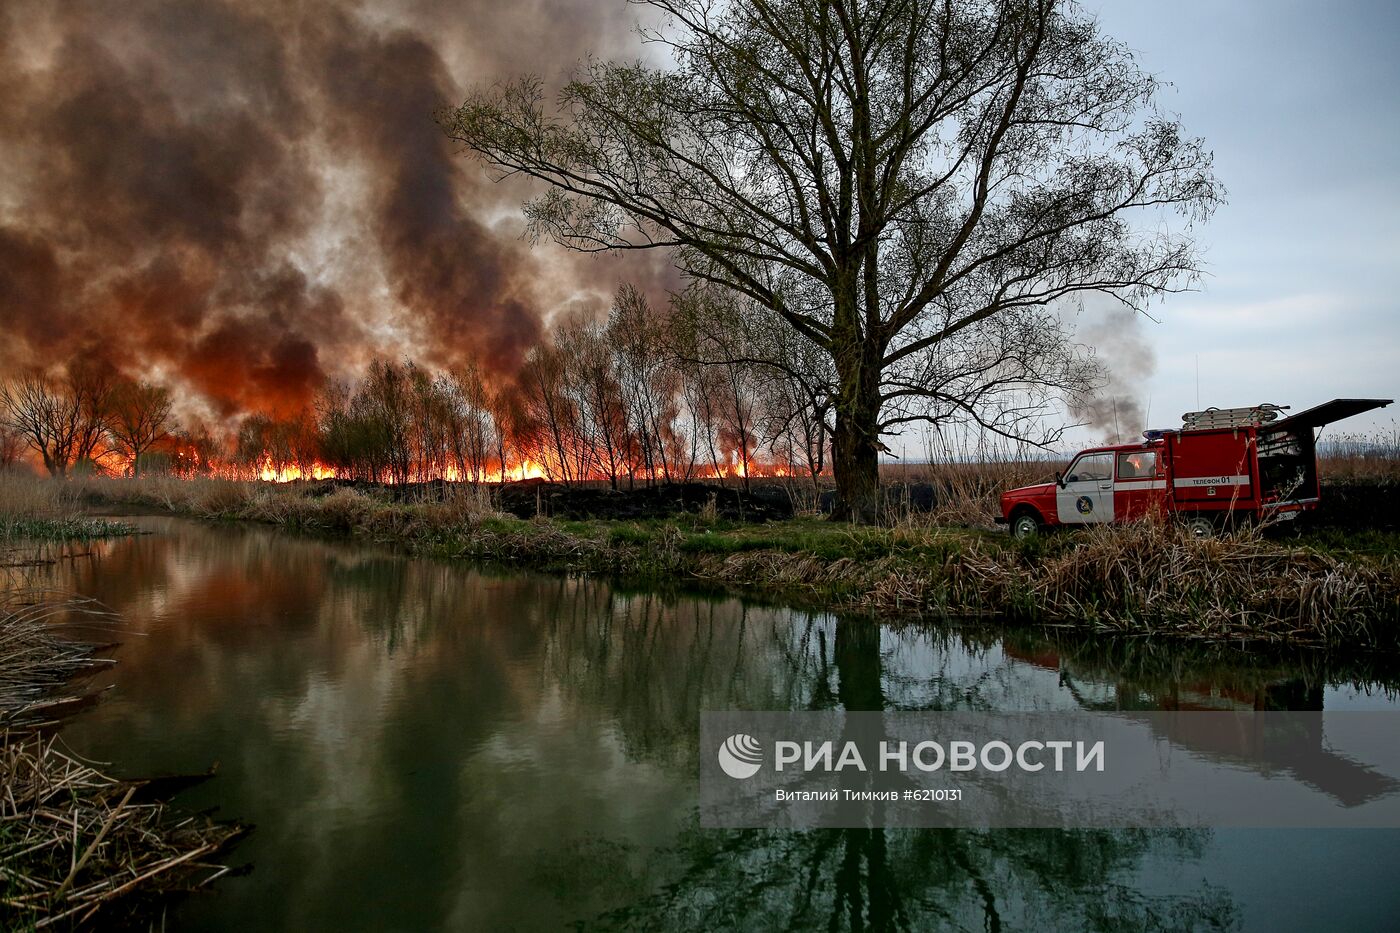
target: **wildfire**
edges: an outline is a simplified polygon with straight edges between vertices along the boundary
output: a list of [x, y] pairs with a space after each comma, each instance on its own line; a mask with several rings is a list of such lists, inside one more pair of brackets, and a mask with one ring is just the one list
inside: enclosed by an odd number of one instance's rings
[[526, 458], [518, 464], [499, 473], [503, 481], [510, 482], [516, 482], [528, 479], [546, 478], [546, 473], [542, 466]]
[[[296, 464], [277, 464], [269, 454], [264, 454], [252, 471], [258, 480], [265, 482], [284, 483], [308, 479], [313, 480], [337, 479], [338, 473], [334, 468], [317, 461], [304, 468]], [[480, 476], [481, 481], [516, 482], [528, 479], [547, 478], [547, 472], [543, 466], [529, 459], [525, 459], [517, 464], [508, 467], [503, 471], [499, 469], [484, 471]], [[448, 465], [440, 471], [428, 476], [411, 475], [410, 482], [423, 482], [439, 479], [449, 482], [469, 481], [477, 477], [464, 473], [456, 465]], [[216, 475], [235, 476], [243, 472], [235, 468], [214, 466], [211, 471]], [[386, 478], [386, 482], [393, 483], [393, 478]]]
[[785, 478], [795, 475], [789, 467], [781, 464], [762, 464], [751, 461], [746, 466], [741, 462], [701, 467], [697, 471], [698, 477], [704, 479], [718, 479], [722, 480], [744, 478]]
[[528, 458], [513, 467], [507, 467], [503, 472], [500, 468], [483, 470], [478, 476], [470, 473], [464, 474], [456, 465], [449, 465], [444, 468], [440, 478], [448, 482], [455, 482], [479, 480], [485, 482], [516, 482], [528, 479], [547, 479], [546, 469]]
[[256, 470], [259, 479], [266, 482], [284, 483], [304, 479], [322, 480], [335, 478], [336, 471], [318, 462], [312, 463], [306, 471], [295, 464], [276, 466], [269, 453], [264, 455]]
[[[307, 464], [277, 460], [270, 452], [265, 452], [250, 464], [241, 464], [205, 455], [189, 448], [169, 451], [169, 462], [165, 470], [152, 466], [158, 472], [167, 471], [181, 477], [205, 476], [233, 480], [253, 480], [270, 483], [287, 483], [305, 480], [333, 480], [343, 475], [335, 468], [318, 460]], [[477, 472], [463, 472], [458, 466], [450, 464], [421, 477], [416, 471], [409, 476], [409, 482], [446, 481], [516, 482], [534, 479], [550, 479], [555, 475], [546, 464], [527, 457], [502, 469], [499, 463], [493, 463]], [[695, 467], [691, 477], [702, 480], [736, 480], [744, 478], [784, 478], [796, 475], [789, 465], [750, 461], [746, 468], [740, 461]], [[101, 462], [100, 469], [109, 475], [132, 476], [131, 460], [113, 452]], [[593, 481], [605, 481], [609, 476], [598, 474], [587, 477]], [[386, 475], [381, 481], [391, 484], [397, 481]], [[659, 470], [651, 479], [663, 480]], [[647, 475], [642, 470], [635, 474], [639, 479]]]

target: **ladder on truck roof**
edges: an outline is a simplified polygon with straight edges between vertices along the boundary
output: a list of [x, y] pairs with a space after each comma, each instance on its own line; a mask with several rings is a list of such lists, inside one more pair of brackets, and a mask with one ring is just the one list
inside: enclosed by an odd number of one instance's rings
[[1257, 427], [1274, 421], [1289, 407], [1264, 403], [1257, 406], [1225, 409], [1217, 408], [1209, 408], [1203, 411], [1188, 412], [1183, 415], [1183, 430], [1204, 430], [1245, 427]]

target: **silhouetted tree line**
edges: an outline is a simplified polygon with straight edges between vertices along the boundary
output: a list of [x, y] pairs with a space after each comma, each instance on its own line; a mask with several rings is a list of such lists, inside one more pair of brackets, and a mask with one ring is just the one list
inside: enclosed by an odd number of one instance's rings
[[168, 388], [120, 376], [112, 367], [98, 362], [79, 361], [69, 365], [60, 377], [34, 371], [0, 385], [0, 467], [14, 466], [28, 448], [52, 477], [62, 477], [77, 469], [115, 469], [137, 476], [152, 449], [168, 438], [167, 430], [172, 402]]
[[186, 474], [217, 472], [288, 478], [329, 475], [373, 482], [405, 482], [438, 479], [484, 482], [537, 474], [564, 484], [604, 479], [615, 488], [719, 476], [747, 479], [764, 467], [814, 482], [829, 465], [830, 380], [820, 358], [724, 293], [696, 287], [675, 298], [666, 313], [658, 313], [638, 289], [621, 286], [606, 320], [570, 319], [556, 328], [550, 341], [532, 348], [515, 378], [505, 381], [469, 364], [437, 373], [411, 360], [374, 360], [359, 380], [329, 384], [312, 407], [288, 418], [257, 412], [244, 417], [230, 445], [220, 447], [203, 428], [181, 432], [172, 425], [169, 389], [128, 379], [99, 364], [73, 363], [61, 376], [29, 373], [0, 386], [0, 457], [13, 464], [27, 447], [54, 477], [85, 468], [127, 475], [153, 471]]
[[475, 366], [434, 373], [411, 361], [376, 360], [357, 384], [334, 384], [319, 397], [314, 415], [280, 422], [260, 417], [247, 418], [240, 436], [239, 459], [246, 464], [270, 456], [273, 471], [307, 470], [316, 462], [347, 478], [394, 482], [440, 478], [491, 482], [533, 471], [562, 484], [604, 479], [614, 487], [727, 475], [748, 479], [761, 464], [815, 479], [827, 468], [829, 395], [820, 369], [795, 356], [787, 370], [762, 361], [745, 347], [762, 336], [741, 330], [737, 316], [716, 294], [699, 290], [677, 298], [669, 314], [658, 314], [639, 290], [627, 284], [618, 291], [607, 321], [574, 318], [556, 328], [551, 341], [532, 348], [515, 380], [497, 384]]

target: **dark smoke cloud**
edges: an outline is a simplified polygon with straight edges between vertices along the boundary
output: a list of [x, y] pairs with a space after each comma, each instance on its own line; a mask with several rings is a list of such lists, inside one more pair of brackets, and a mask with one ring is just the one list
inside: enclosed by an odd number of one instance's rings
[[1156, 369], [1155, 354], [1142, 331], [1141, 315], [1117, 308], [1098, 308], [1089, 312], [1090, 317], [1077, 328], [1077, 340], [1094, 348], [1096, 358], [1102, 367], [1105, 382], [1096, 393], [1072, 408], [1073, 415], [1087, 422], [1089, 428], [1100, 433], [1104, 443], [1122, 443], [1141, 438], [1141, 432], [1147, 427], [1145, 405], [1148, 400], [1148, 384]]
[[655, 295], [674, 284], [674, 272], [662, 257], [595, 261], [523, 243], [517, 207], [527, 189], [490, 183], [478, 165], [455, 152], [433, 123], [434, 112], [458, 103], [469, 87], [531, 70], [557, 81], [587, 54], [634, 54], [630, 9], [619, 0], [338, 3], [265, 0], [148, 0], [134, 3], [16, 0], [0, 10], [0, 140], [9, 161], [0, 189], [0, 373], [98, 355], [127, 372], [167, 379], [201, 402], [186, 408], [225, 418], [260, 409], [286, 413], [305, 405], [327, 378], [352, 373], [374, 354], [409, 354], [442, 366], [475, 358], [506, 378], [546, 332], [549, 315], [563, 309], [598, 310], [619, 280], [634, 279]]

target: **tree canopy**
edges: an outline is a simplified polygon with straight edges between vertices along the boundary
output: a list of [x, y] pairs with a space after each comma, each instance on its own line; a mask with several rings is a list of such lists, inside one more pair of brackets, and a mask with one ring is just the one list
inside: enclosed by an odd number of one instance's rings
[[1191, 282], [1200, 265], [1191, 231], [1222, 199], [1209, 151], [1156, 103], [1159, 82], [1077, 5], [1067, 0], [638, 0], [661, 18], [643, 33], [664, 63], [589, 61], [552, 102], [541, 79], [527, 75], [475, 94], [443, 119], [444, 129], [504, 175], [525, 174], [548, 184], [524, 209], [531, 233], [582, 250], [672, 249], [687, 275], [741, 294], [828, 356], [836, 375], [830, 390], [839, 514], [868, 520], [876, 509], [880, 436], [910, 422], [961, 419], [1017, 437], [1051, 394], [1083, 394], [1094, 384], [1093, 360], [1071, 342], [1058, 306], [1090, 294], [1108, 295], [1132, 311]]

